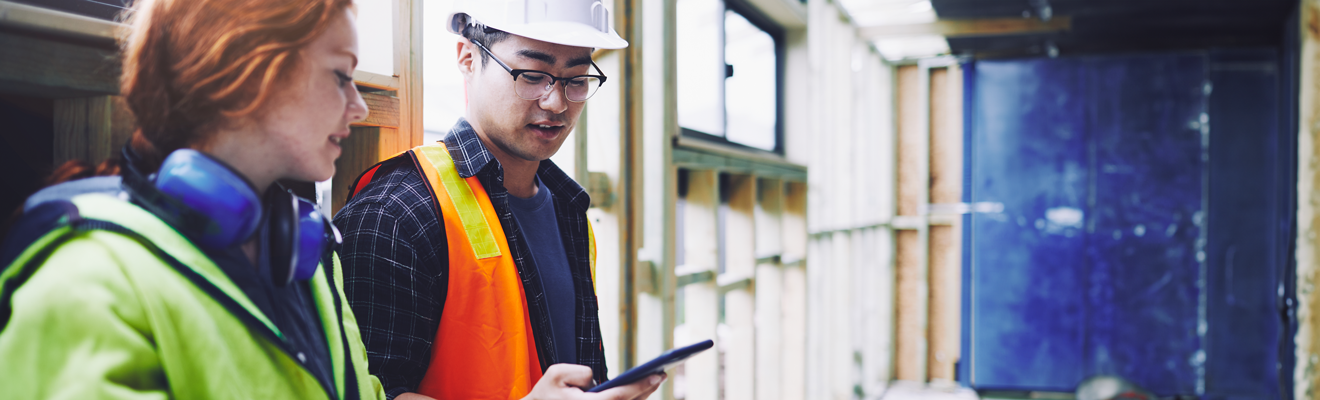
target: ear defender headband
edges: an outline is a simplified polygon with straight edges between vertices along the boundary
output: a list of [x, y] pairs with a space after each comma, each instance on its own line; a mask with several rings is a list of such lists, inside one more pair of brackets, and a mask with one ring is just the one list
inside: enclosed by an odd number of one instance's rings
[[211, 250], [225, 249], [249, 240], [259, 227], [263, 210], [269, 212], [269, 246], [271, 278], [277, 285], [284, 286], [295, 280], [305, 280], [314, 275], [322, 256], [332, 250], [341, 240], [338, 232], [316, 205], [293, 194], [281, 186], [275, 185], [269, 189], [263, 205], [251, 184], [226, 164], [193, 149], [178, 149], [167, 157], [156, 174], [144, 177], [135, 162], [140, 159], [125, 145], [124, 156], [125, 162], [124, 186], [139, 204], [168, 223], [201, 247]]

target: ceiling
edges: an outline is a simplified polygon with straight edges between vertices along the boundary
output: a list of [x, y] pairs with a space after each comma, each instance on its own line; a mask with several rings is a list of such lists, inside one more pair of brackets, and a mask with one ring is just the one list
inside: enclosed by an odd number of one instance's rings
[[[1218, 47], [1273, 46], [1281, 43], [1285, 21], [1297, 6], [1298, 0], [835, 0], [858, 27], [927, 24], [942, 20], [1025, 18], [1040, 20], [1043, 13], [1052, 18], [1071, 17], [1071, 29], [1062, 32], [979, 36], [943, 36], [931, 34], [881, 38], [874, 38], [873, 43], [885, 58], [893, 60], [917, 58], [945, 54], [971, 55], [981, 58], [1013, 57], [1049, 55], [1052, 49], [1062, 55], [1107, 52], [1195, 49]], [[105, 19], [114, 19], [130, 0], [9, 0]]]
[[[946, 41], [931, 41], [929, 37], [876, 38], [876, 47], [890, 59], [914, 58], [938, 54], [972, 55], [983, 58], [1048, 55], [1052, 47], [1059, 54], [1070, 54], [1279, 45], [1283, 38], [1284, 23], [1297, 6], [1297, 0], [838, 0], [857, 26], [893, 25], [950, 20], [1027, 18], [1041, 20], [1043, 15], [1053, 18], [1066, 17], [1071, 18], [1071, 28], [1063, 32], [948, 37]], [[912, 49], [914, 43], [926, 42], [925, 48]], [[905, 42], [909, 49], [900, 51], [901, 47]]]
[[125, 10], [126, 4], [132, 0], [6, 0], [20, 3], [27, 4], [106, 20], [115, 20], [120, 13]]

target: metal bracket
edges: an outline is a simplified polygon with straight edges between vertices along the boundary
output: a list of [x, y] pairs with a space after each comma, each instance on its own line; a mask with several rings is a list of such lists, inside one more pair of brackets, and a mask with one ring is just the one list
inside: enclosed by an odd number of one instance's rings
[[954, 203], [918, 204], [918, 215], [957, 215], [973, 213], [1002, 213], [1004, 209], [1003, 203], [995, 202], [983, 202], [969, 203], [962, 202]]
[[606, 208], [610, 207], [615, 201], [615, 194], [609, 177], [606, 173], [600, 172], [589, 172], [587, 181], [584, 186], [591, 199], [591, 207]]

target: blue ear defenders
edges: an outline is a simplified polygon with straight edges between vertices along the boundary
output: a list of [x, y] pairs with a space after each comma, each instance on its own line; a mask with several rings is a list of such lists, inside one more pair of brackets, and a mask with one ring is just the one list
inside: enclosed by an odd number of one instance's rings
[[201, 247], [212, 250], [229, 248], [249, 240], [259, 227], [263, 211], [269, 213], [269, 242], [270, 266], [273, 282], [282, 286], [296, 280], [306, 280], [313, 276], [322, 257], [340, 243], [341, 239], [337, 230], [316, 205], [293, 194], [281, 186], [275, 185], [267, 191], [264, 201], [259, 200], [251, 184], [224, 163], [192, 149], [178, 149], [167, 157], [156, 174], [143, 176], [130, 145], [124, 148], [125, 165], [124, 184], [136, 202], [174, 227]]

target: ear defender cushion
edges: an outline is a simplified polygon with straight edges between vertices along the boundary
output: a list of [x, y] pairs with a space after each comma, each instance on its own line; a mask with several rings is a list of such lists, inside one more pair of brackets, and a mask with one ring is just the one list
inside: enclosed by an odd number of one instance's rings
[[283, 188], [277, 186], [271, 188], [266, 202], [270, 212], [270, 265], [272, 281], [281, 287], [297, 280], [308, 280], [315, 274], [320, 261], [320, 257], [327, 246], [328, 236], [325, 225], [326, 219], [315, 204], [300, 198]]
[[255, 191], [249, 183], [225, 164], [192, 149], [180, 149], [171, 153], [163, 163], [154, 180], [155, 187], [161, 192], [172, 197], [203, 217], [191, 219], [201, 221], [195, 226], [180, 227], [200, 245], [207, 248], [216, 249], [229, 247], [248, 239], [256, 230], [260, 221], [261, 205]]
[[312, 278], [318, 267], [321, 256], [328, 246], [325, 218], [314, 203], [295, 197], [298, 210], [298, 219], [297, 252], [292, 261], [293, 269], [293, 278], [299, 280], [306, 280]]

